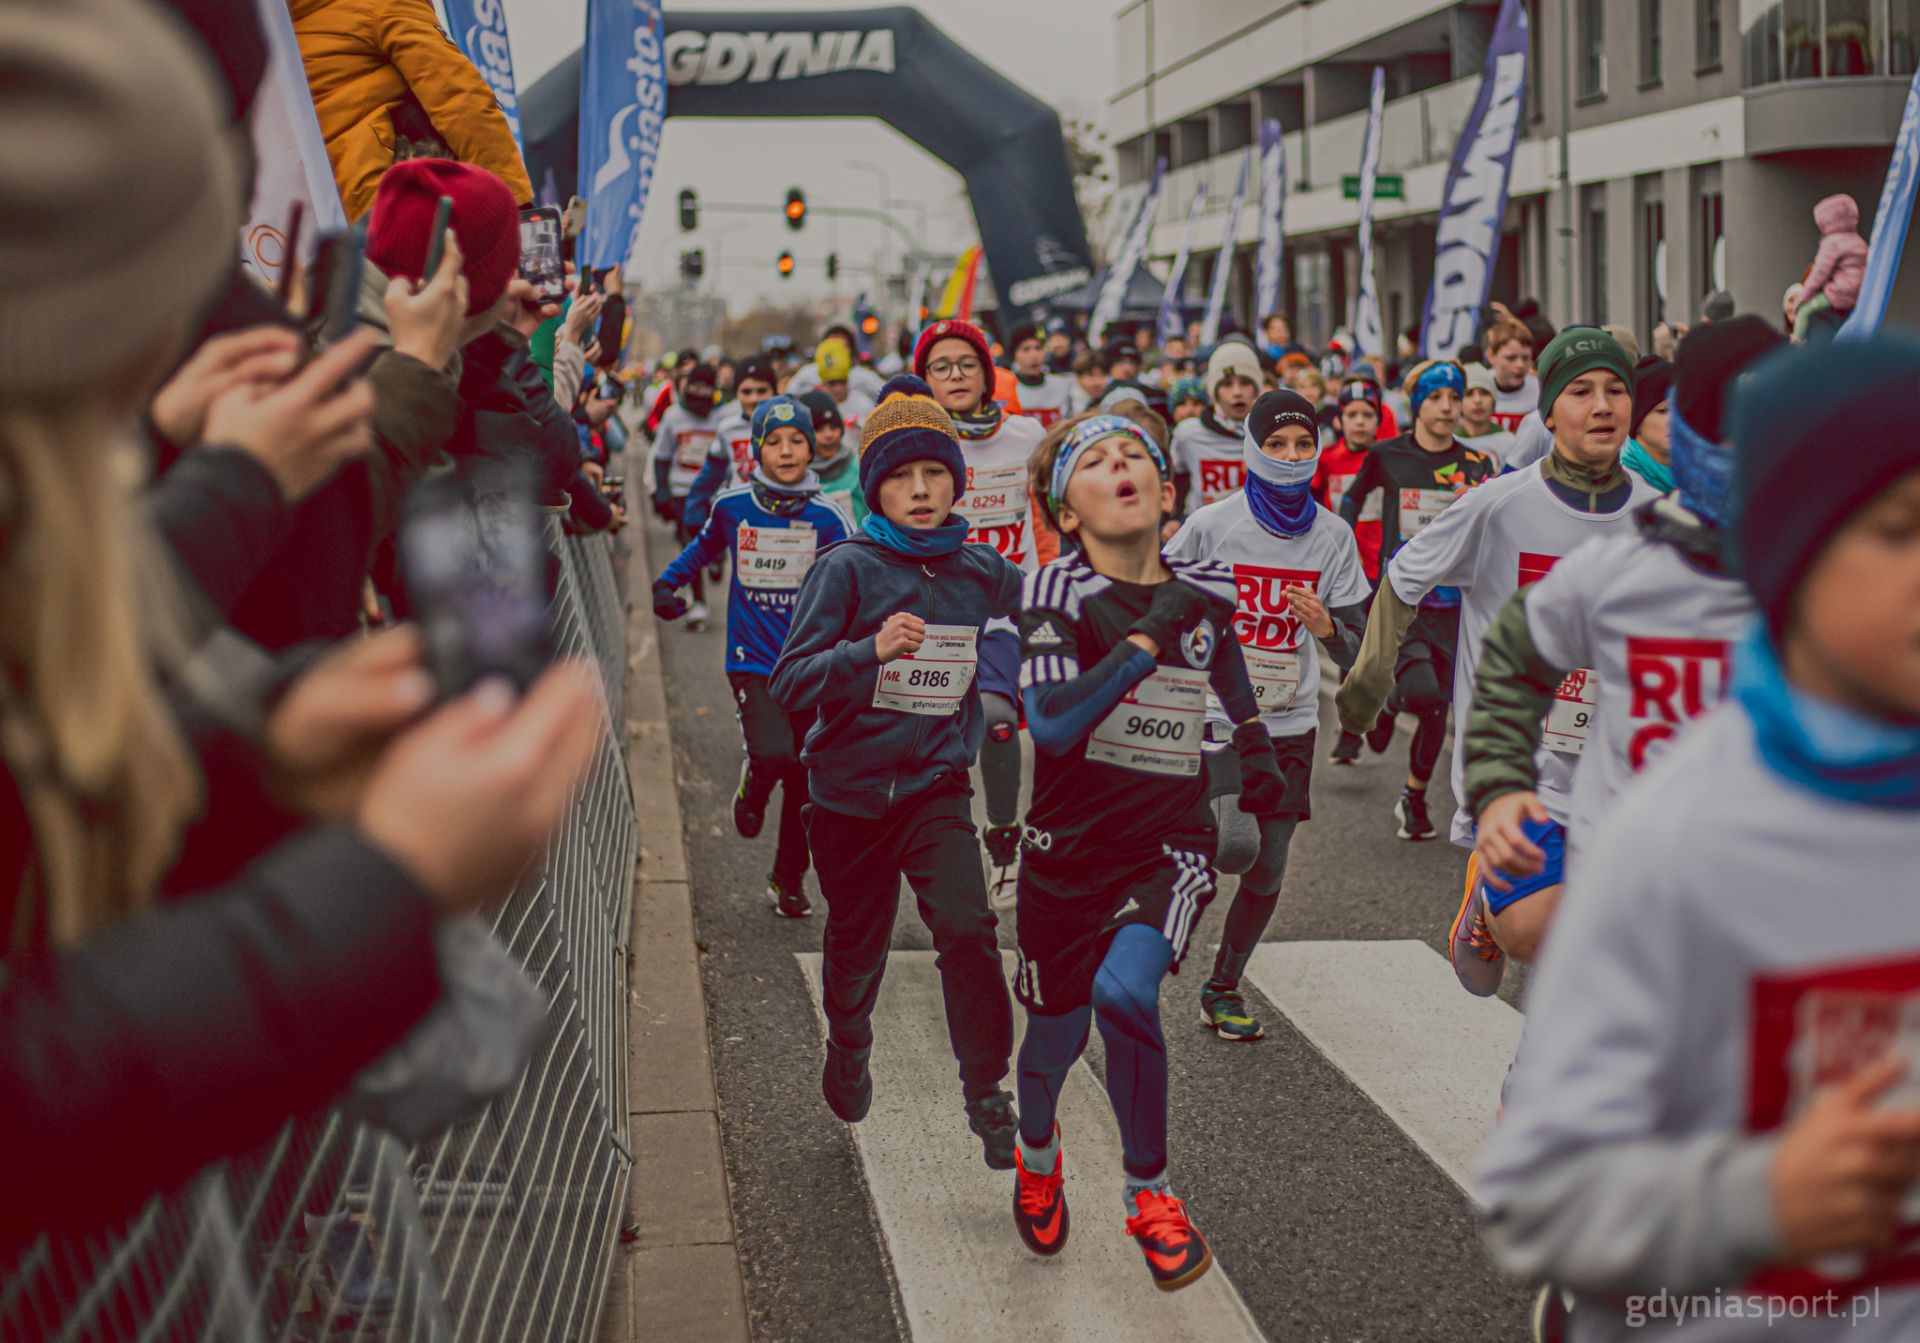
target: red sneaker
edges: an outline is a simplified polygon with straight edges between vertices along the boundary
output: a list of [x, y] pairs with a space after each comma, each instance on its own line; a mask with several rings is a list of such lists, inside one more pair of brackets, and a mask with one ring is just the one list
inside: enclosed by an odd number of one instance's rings
[[[1067, 1240], [1070, 1223], [1063, 1185], [1064, 1155], [1063, 1148], [1057, 1148], [1054, 1172], [1049, 1175], [1035, 1175], [1026, 1171], [1019, 1149], [1016, 1143], [1016, 1184], [1013, 1205], [1014, 1220], [1022, 1240], [1031, 1251], [1040, 1256], [1049, 1257], [1061, 1252]], [[1056, 1122], [1054, 1139], [1059, 1142], [1059, 1128]]]
[[1170, 1292], [1181, 1289], [1202, 1277], [1212, 1265], [1211, 1254], [1204, 1240], [1188, 1218], [1183, 1203], [1171, 1195], [1143, 1189], [1134, 1196], [1138, 1215], [1125, 1219], [1126, 1234], [1138, 1241], [1157, 1289]]

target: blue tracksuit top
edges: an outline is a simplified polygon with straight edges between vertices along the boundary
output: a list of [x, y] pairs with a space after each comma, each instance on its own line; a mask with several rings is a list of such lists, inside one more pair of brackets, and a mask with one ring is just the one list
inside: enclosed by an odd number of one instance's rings
[[[812, 566], [815, 552], [847, 538], [853, 527], [839, 506], [815, 496], [796, 509], [768, 510], [752, 483], [719, 492], [699, 533], [667, 567], [658, 580], [681, 588], [703, 567], [731, 551], [734, 570], [728, 593], [726, 671], [770, 676], [789, 631], [801, 582]], [[810, 531], [812, 546], [800, 538]]]

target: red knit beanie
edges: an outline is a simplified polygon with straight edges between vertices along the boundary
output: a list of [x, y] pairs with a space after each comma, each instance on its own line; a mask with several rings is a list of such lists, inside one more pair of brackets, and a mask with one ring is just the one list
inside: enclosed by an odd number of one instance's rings
[[421, 281], [439, 197], [452, 199], [451, 226], [463, 255], [463, 272], [470, 286], [468, 315], [483, 311], [498, 302], [517, 269], [520, 251], [518, 212], [512, 191], [500, 178], [483, 168], [451, 160], [427, 158], [399, 161], [382, 176], [369, 218], [366, 257], [386, 275]]
[[944, 339], [960, 339], [972, 346], [980, 359], [986, 378], [985, 387], [991, 392], [993, 361], [986, 336], [980, 327], [968, 321], [957, 319], [944, 319], [933, 322], [922, 330], [915, 346], [911, 368], [914, 375], [922, 379], [927, 377], [927, 365], [933, 345]]

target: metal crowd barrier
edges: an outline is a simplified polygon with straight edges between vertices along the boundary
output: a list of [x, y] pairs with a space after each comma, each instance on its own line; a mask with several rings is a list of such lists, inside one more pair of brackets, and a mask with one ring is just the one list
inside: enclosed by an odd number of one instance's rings
[[549, 518], [560, 573], [554, 612], [561, 654], [590, 657], [605, 675], [610, 718], [606, 740], [539, 872], [518, 889], [495, 918], [495, 932], [549, 998], [547, 1026], [519, 1083], [480, 1114], [414, 1149], [335, 1113], [289, 1123], [264, 1149], [207, 1169], [176, 1195], [153, 1200], [115, 1234], [75, 1240], [44, 1238], [0, 1274], [0, 1341], [202, 1340], [241, 1343], [371, 1340], [587, 1343], [596, 1335], [632, 1162], [626, 1118], [626, 958], [637, 827], [619, 736], [624, 634], [612, 541], [604, 536], [562, 538]]

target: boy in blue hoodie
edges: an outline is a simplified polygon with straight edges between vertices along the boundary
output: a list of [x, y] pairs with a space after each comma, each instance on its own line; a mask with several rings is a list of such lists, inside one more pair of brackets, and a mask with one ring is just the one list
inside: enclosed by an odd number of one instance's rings
[[758, 404], [750, 424], [753, 473], [748, 483], [718, 493], [701, 530], [653, 584], [654, 612], [663, 620], [676, 620], [689, 609], [676, 590], [695, 581], [704, 566], [731, 552], [735, 578], [729, 588], [726, 668], [747, 753], [732, 809], [735, 828], [745, 839], [758, 836], [773, 787], [783, 786], [781, 821], [768, 895], [776, 914], [793, 919], [812, 913], [803, 888], [808, 859], [802, 812], [806, 799], [805, 774], [798, 755], [813, 713], [783, 710], [770, 695], [767, 682], [793, 619], [796, 597], [820, 550], [846, 538], [852, 525], [839, 508], [820, 497], [818, 480], [811, 467], [816, 444], [809, 410], [792, 397], [774, 396]]
[[911, 883], [937, 950], [952, 1048], [959, 1064], [968, 1121], [992, 1169], [1012, 1170], [1016, 1120], [1010, 1095], [999, 1086], [1008, 1071], [1014, 1026], [970, 806], [969, 772], [986, 730], [976, 677], [980, 630], [990, 618], [1013, 616], [1019, 608], [1021, 572], [988, 546], [965, 543], [970, 524], [951, 509], [967, 477], [955, 427], [923, 381], [903, 375], [890, 381], [864, 426], [859, 485], [870, 511], [860, 534], [821, 555], [801, 588], [793, 623], [771, 679], [773, 696], [787, 711], [818, 714], [802, 752], [811, 800], [805, 824], [828, 916], [823, 942], [822, 988], [829, 1033], [821, 1088], [832, 1111], [849, 1124], [864, 1119], [871, 1102], [872, 1011], [885, 968], [902, 875]]

